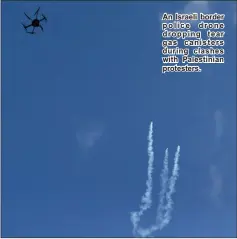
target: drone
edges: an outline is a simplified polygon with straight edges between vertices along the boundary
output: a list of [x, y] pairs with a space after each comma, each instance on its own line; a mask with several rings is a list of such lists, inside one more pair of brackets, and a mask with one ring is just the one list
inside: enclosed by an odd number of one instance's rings
[[[42, 14], [42, 18], [40, 19], [38, 19], [38, 15], [40, 8], [40, 6], [35, 13], [35, 15], [34, 13], [35, 19], [30, 18], [24, 11], [24, 13], [27, 18], [31, 21], [31, 24], [27, 25], [26, 25], [22, 23], [22, 24], [26, 31], [26, 33], [33, 34], [37, 33], [33, 30], [35, 30], [35, 28], [40, 27], [43, 32], [44, 30], [41, 24], [39, 24], [43, 21], [47, 22], [47, 20], [46, 16]], [[33, 27], [32, 31], [29, 32], [27, 29], [30, 27]]]

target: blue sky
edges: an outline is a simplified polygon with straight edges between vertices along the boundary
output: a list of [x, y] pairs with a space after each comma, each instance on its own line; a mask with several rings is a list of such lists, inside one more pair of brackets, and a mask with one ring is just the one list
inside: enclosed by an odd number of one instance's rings
[[[236, 5], [232, 2], [213, 2], [209, 3], [179, 2], [122, 3], [116, 2], [81, 2], [57, 3], [3, 2], [2, 8], [2, 237], [132, 237], [132, 225], [129, 218], [129, 213], [137, 209], [145, 187], [147, 164], [147, 137], [150, 120], [154, 121], [154, 141], [155, 163], [153, 202], [159, 191], [159, 178], [165, 148], [169, 147], [170, 154], [174, 155], [177, 145], [181, 145], [180, 173], [174, 197], [175, 202], [172, 221], [164, 230], [155, 233], [154, 236], [181, 237], [225, 237], [236, 236], [236, 67], [236, 23], [234, 19]], [[161, 74], [161, 36], [159, 15], [165, 12], [186, 12], [193, 9], [201, 11], [226, 13], [226, 63], [222, 65], [204, 65], [202, 73]], [[35, 35], [26, 34], [20, 23], [25, 21], [24, 12], [32, 15], [39, 5], [48, 19], [48, 23], [44, 25], [45, 32], [39, 32]], [[141, 222], [143, 226], [153, 223], [155, 216], [155, 206], [144, 217]]]

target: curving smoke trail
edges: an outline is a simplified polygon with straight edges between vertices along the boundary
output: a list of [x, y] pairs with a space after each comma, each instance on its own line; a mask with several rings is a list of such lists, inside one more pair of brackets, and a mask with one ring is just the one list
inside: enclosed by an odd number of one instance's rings
[[154, 160], [153, 143], [153, 122], [150, 123], [148, 138], [148, 158], [149, 156], [148, 164], [148, 168], [147, 175], [148, 173], [148, 178], [146, 182], [146, 187], [147, 185], [146, 191], [141, 200], [141, 203], [139, 212], [132, 212], [131, 215], [131, 220], [133, 224], [133, 234], [135, 234], [137, 230], [138, 224], [143, 213], [147, 210], [152, 206], [152, 182], [153, 164]]
[[161, 190], [159, 196], [159, 203], [157, 208], [156, 223], [147, 228], [143, 228], [139, 226], [140, 220], [145, 211], [149, 209], [152, 205], [152, 178], [154, 158], [153, 145], [153, 122], [150, 123], [148, 138], [148, 154], [149, 158], [148, 163], [148, 178], [146, 184], [147, 187], [144, 195], [142, 198], [140, 207], [138, 212], [132, 212], [130, 218], [133, 225], [133, 232], [134, 236], [137, 234], [142, 237], [148, 237], [154, 232], [158, 230], [162, 230], [166, 226], [168, 225], [171, 219], [171, 215], [173, 207], [173, 203], [172, 196], [175, 191], [175, 185], [179, 175], [179, 166], [180, 146], [178, 146], [176, 151], [174, 160], [174, 164], [171, 177], [169, 179], [168, 171], [169, 173], [168, 162], [168, 148], [166, 149], [163, 164], [163, 169], [161, 175]]

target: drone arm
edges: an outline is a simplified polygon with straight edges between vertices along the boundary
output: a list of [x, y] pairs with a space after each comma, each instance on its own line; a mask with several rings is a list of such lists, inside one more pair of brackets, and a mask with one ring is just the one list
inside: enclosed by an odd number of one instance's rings
[[32, 26], [32, 24], [28, 25], [27, 26], [22, 23], [23, 27], [26, 29], [31, 26]]
[[36, 18], [38, 17], [38, 13], [40, 9], [40, 6], [35, 13], [34, 16], [35, 14]]
[[27, 28], [31, 26], [33, 25], [31, 24], [27, 26], [24, 27]]

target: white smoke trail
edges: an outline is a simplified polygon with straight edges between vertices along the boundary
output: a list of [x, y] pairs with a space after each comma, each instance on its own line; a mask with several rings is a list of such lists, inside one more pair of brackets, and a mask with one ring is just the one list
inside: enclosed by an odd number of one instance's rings
[[146, 182], [147, 189], [146, 192], [142, 198], [142, 201], [143, 205], [141, 205], [141, 208], [143, 211], [146, 210], [151, 207], [152, 203], [152, 198], [151, 200], [152, 192], [152, 182], [153, 164], [154, 160], [153, 143], [153, 122], [150, 123], [148, 138], [148, 158], [149, 156], [148, 165], [148, 178]]
[[168, 225], [171, 219], [171, 214], [173, 207], [173, 203], [172, 196], [175, 191], [175, 185], [179, 175], [179, 162], [180, 150], [180, 146], [178, 146], [175, 154], [174, 163], [172, 174], [172, 175], [169, 180], [168, 187], [169, 187], [169, 191], [166, 193], [166, 197], [167, 203], [165, 207], [165, 212], [163, 218], [163, 219], [160, 224], [160, 230], [161, 230], [167, 225]]
[[137, 229], [140, 218], [146, 210], [148, 210], [152, 205], [152, 182], [153, 164], [154, 160], [153, 143], [153, 122], [150, 123], [148, 138], [148, 158], [149, 156], [148, 165], [148, 170], [147, 175], [148, 173], [148, 178], [146, 182], [146, 191], [141, 200], [141, 203], [139, 212], [132, 212], [131, 215], [131, 220], [133, 224], [133, 234], [135, 234]]
[[159, 225], [163, 219], [163, 214], [165, 207], [164, 208], [165, 202], [165, 195], [167, 190], [168, 184], [168, 170], [169, 172], [168, 165], [168, 147], [165, 152], [165, 155], [163, 163], [163, 168], [161, 176], [161, 190], [159, 196], [160, 199], [159, 202], [157, 209], [157, 213], [156, 224]]
[[161, 176], [161, 190], [159, 196], [159, 203], [157, 209], [156, 223], [148, 228], [141, 228], [139, 225], [140, 220], [145, 211], [149, 209], [152, 205], [152, 178], [154, 158], [153, 145], [153, 122], [150, 123], [148, 138], [148, 154], [149, 158], [148, 163], [148, 178], [146, 184], [147, 188], [141, 202], [140, 209], [138, 212], [132, 212], [130, 218], [132, 222], [133, 226], [133, 235], [138, 234], [142, 237], [148, 237], [154, 232], [158, 230], [162, 230], [166, 226], [168, 225], [171, 219], [171, 214], [173, 207], [173, 203], [172, 196], [175, 191], [175, 185], [179, 175], [179, 166], [180, 146], [178, 146], [176, 151], [174, 160], [174, 164], [171, 176], [169, 180], [168, 173], [168, 148], [166, 149], [163, 164], [163, 168]]

